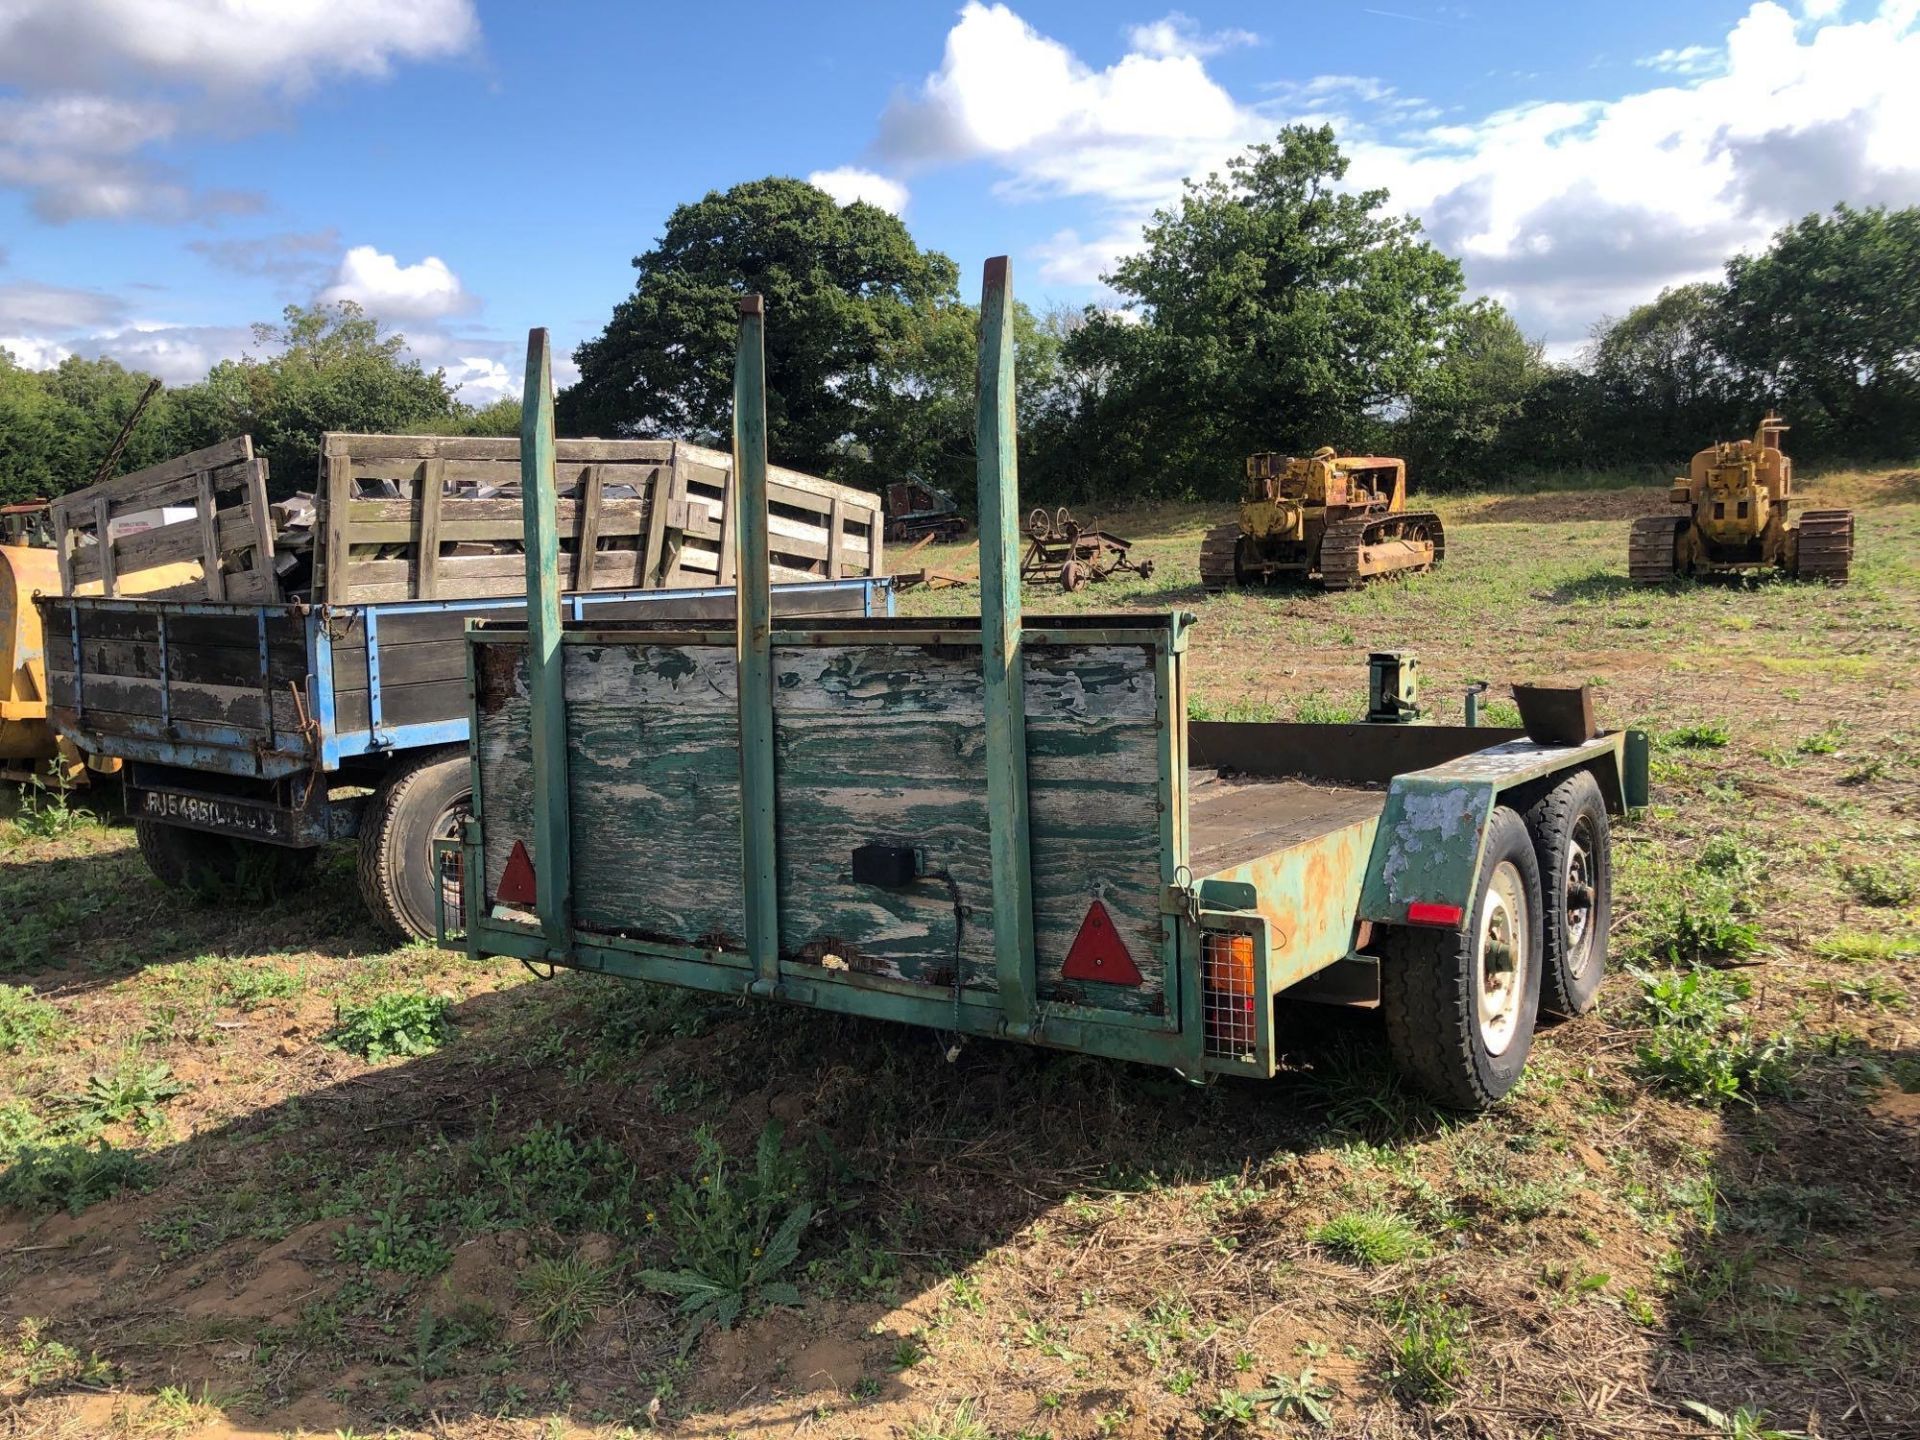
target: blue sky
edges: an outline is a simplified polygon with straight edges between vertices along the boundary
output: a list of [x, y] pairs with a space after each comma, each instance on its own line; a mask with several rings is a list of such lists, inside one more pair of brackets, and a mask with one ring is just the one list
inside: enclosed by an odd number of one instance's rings
[[597, 332], [674, 205], [738, 181], [783, 172], [899, 209], [919, 241], [955, 256], [971, 291], [986, 255], [1012, 253], [1020, 294], [1037, 305], [1108, 300], [1097, 279], [1180, 183], [1292, 119], [1329, 120], [1354, 158], [1353, 183], [1384, 186], [1556, 355], [1573, 354], [1595, 319], [1704, 274], [1810, 207], [1920, 201], [1920, 0], [1650, 3], [1183, 3], [1181, 10], [1082, 3], [773, 5], [742, 0], [663, 6], [584, 0], [535, 6], [478, 0], [0, 0], [0, 343], [28, 365], [104, 352], [181, 382], [248, 345], [248, 324], [315, 297], [359, 298], [479, 401], [513, 388], [526, 326], [547, 324], [563, 347]]

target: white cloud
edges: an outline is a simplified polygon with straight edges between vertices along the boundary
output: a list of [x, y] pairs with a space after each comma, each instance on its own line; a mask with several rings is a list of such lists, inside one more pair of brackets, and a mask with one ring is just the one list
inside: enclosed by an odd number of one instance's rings
[[1229, 28], [1214, 32], [1202, 32], [1193, 18], [1180, 11], [1173, 11], [1158, 20], [1129, 27], [1127, 32], [1130, 49], [1135, 52], [1152, 56], [1194, 55], [1204, 57], [1230, 49], [1261, 44], [1260, 37], [1249, 29]]
[[401, 265], [394, 255], [382, 253], [370, 244], [351, 247], [342, 258], [333, 282], [317, 297], [324, 302], [353, 301], [382, 321], [441, 318], [475, 308], [457, 277], [442, 260], [432, 255], [413, 265]]
[[5, 351], [23, 368], [31, 370], [54, 369], [72, 353], [57, 343], [30, 336], [12, 336], [0, 334], [0, 351]]
[[221, 270], [243, 275], [265, 277], [295, 285], [302, 293], [310, 293], [325, 284], [341, 251], [338, 230], [331, 227], [311, 232], [278, 232], [254, 237], [191, 241], [187, 247]]
[[1828, 0], [1804, 4], [1798, 17], [1773, 0], [1755, 2], [1720, 43], [1681, 47], [1649, 59], [1663, 77], [1649, 88], [1623, 97], [1533, 103], [1444, 123], [1432, 106], [1371, 76], [1328, 74], [1273, 84], [1260, 104], [1241, 103], [1216, 82], [1192, 47], [1172, 54], [1152, 27], [1138, 27], [1133, 50], [1105, 69], [1091, 66], [1003, 5], [971, 0], [949, 32], [939, 67], [884, 114], [875, 150], [899, 171], [981, 159], [998, 167], [1003, 198], [1083, 197], [1093, 222], [1059, 232], [1032, 251], [1049, 282], [1085, 284], [1132, 244], [1151, 209], [1177, 198], [1181, 178], [1217, 169], [1227, 157], [1295, 118], [1333, 122], [1352, 161], [1349, 186], [1389, 188], [1394, 206], [1422, 217], [1437, 243], [1463, 259], [1471, 288], [1509, 303], [1527, 328], [1558, 347], [1578, 342], [1596, 318], [1651, 298], [1664, 286], [1716, 275], [1728, 254], [1761, 246], [1782, 223], [1838, 202], [1904, 204], [1920, 200], [1920, 86], [1920, 0], [1884, 0], [1875, 12], [1851, 20]]
[[384, 77], [399, 62], [442, 58], [471, 49], [479, 34], [471, 0], [98, 0], [0, 0], [0, 83], [21, 93], [0, 100], [0, 184], [27, 191], [38, 217], [54, 224], [83, 218], [180, 222], [260, 209], [264, 202], [251, 192], [202, 191], [150, 153], [154, 146], [200, 133], [238, 134], [271, 120], [275, 100], [304, 95], [332, 76]]
[[126, 302], [104, 292], [23, 281], [0, 285], [0, 330], [22, 335], [52, 331], [73, 331], [123, 321], [127, 310]]
[[1682, 47], [1668, 48], [1634, 62], [1641, 67], [1684, 76], [1695, 76], [1709, 74], [1722, 68], [1725, 58], [1724, 53], [1719, 47], [1697, 44]]
[[824, 191], [842, 206], [862, 200], [895, 216], [903, 211], [909, 198], [908, 188], [899, 182], [873, 171], [853, 166], [842, 166], [832, 169], [811, 172], [807, 177], [809, 183]]
[[1144, 246], [1139, 230], [1116, 229], [1091, 240], [1083, 239], [1076, 229], [1064, 228], [1031, 249], [1032, 256], [1038, 261], [1040, 278], [1047, 283], [1080, 287], [1097, 285], [1118, 259], [1140, 251]]
[[9, 0], [0, 7], [0, 78], [41, 89], [113, 84], [129, 76], [214, 90], [306, 90], [330, 73], [384, 77], [396, 61], [442, 58], [464, 52], [478, 40], [479, 25], [471, 0], [133, 0]]

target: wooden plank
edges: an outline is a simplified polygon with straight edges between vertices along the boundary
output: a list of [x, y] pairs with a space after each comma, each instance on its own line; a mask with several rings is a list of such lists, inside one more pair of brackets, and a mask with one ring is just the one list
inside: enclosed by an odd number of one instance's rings
[[251, 514], [255, 530], [251, 569], [263, 578], [267, 594], [264, 598], [279, 600], [279, 577], [273, 563], [275, 555], [274, 526], [267, 490], [268, 467], [265, 458], [256, 457], [246, 465], [247, 507]]
[[[240, 730], [265, 733], [270, 713], [275, 730], [290, 730], [300, 721], [291, 692], [276, 691], [270, 709], [258, 683], [241, 686], [173, 682], [167, 686], [168, 715], [171, 719], [229, 726]], [[157, 718], [162, 714], [160, 680], [126, 676], [85, 674], [79, 691], [90, 720], [96, 711]], [[76, 704], [75, 676], [66, 672], [48, 673], [49, 704], [70, 707]]]
[[603, 493], [603, 473], [601, 465], [594, 465], [587, 468], [583, 491], [578, 499], [579, 528], [573, 559], [573, 589], [578, 590], [593, 588]]
[[316, 585], [315, 602], [347, 603], [350, 593], [347, 570], [351, 554], [349, 541], [351, 476], [350, 463], [343, 448], [337, 448], [341, 437], [328, 435], [322, 461], [323, 485], [319, 498], [322, 553], [316, 560], [316, 579], [324, 578], [324, 585]]
[[108, 498], [102, 493], [95, 500], [95, 521], [98, 540], [95, 548], [99, 559], [100, 576], [104, 595], [111, 598], [117, 594], [117, 574], [110, 528], [110, 508]]
[[[520, 458], [520, 439], [513, 437], [473, 437], [378, 435], [328, 431], [324, 441], [358, 460], [421, 460], [436, 458], [448, 461], [477, 460], [505, 461], [517, 465]], [[598, 462], [660, 462], [670, 458], [676, 441], [647, 439], [562, 439], [555, 442], [555, 464]]]
[[436, 457], [423, 462], [418, 487], [419, 514], [418, 537], [415, 543], [417, 559], [415, 578], [416, 596], [421, 599], [439, 599], [438, 578], [440, 559], [442, 506], [444, 490], [444, 460]]
[[[866, 515], [865, 556], [865, 575], [878, 576], [884, 574], [884, 526], [882, 514], [877, 508], [869, 508]], [[856, 548], [858, 543], [855, 539], [847, 538], [842, 541], [849, 548]]]
[[[871, 509], [878, 509], [881, 501], [876, 494], [775, 465], [769, 465], [770, 495], [784, 489], [802, 492], [824, 502], [837, 492], [845, 496], [850, 501]], [[724, 471], [731, 468], [731, 457], [723, 452], [685, 442], [680, 442], [689, 461]]]
[[200, 535], [200, 549], [206, 595], [211, 600], [225, 600], [226, 593], [221, 564], [221, 548], [212, 474], [202, 472], [197, 478], [198, 490], [196, 506]]
[[[459, 662], [460, 675], [452, 679], [388, 684], [383, 658], [381, 695], [382, 729], [405, 725], [440, 723], [468, 718], [469, 696], [465, 674], [464, 650], [451, 649]], [[368, 731], [370, 711], [368, 690], [362, 689], [335, 691], [336, 730], [344, 734]]]
[[[181, 644], [169, 636], [166, 673], [181, 682], [257, 688], [261, 685], [259, 649]], [[81, 664], [83, 677], [112, 676], [134, 679], [162, 679], [161, 654], [157, 639], [129, 640], [83, 639], [81, 643]], [[272, 679], [296, 679], [305, 674], [303, 669], [274, 664]], [[49, 671], [71, 672], [71, 648], [67, 647], [59, 665], [49, 665]]]
[[[237, 608], [226, 613], [167, 614], [169, 643], [248, 649], [257, 654], [259, 617], [250, 609]], [[60, 603], [62, 630], [68, 608], [76, 612], [81, 639], [157, 640], [159, 606], [103, 609], [88, 596]], [[266, 615], [269, 652], [277, 663], [281, 658], [304, 663], [305, 643], [301, 620], [288, 610], [270, 610]]]
[[662, 562], [668, 516], [674, 506], [684, 500], [684, 480], [676, 451], [675, 459], [661, 468], [656, 478], [648, 519], [640, 584], [645, 585], [664, 585]]
[[[476, 599], [524, 594], [525, 562], [521, 554], [479, 556], [442, 556], [439, 565], [436, 599]], [[389, 560], [353, 560], [348, 568], [348, 580], [355, 604], [415, 598], [414, 561], [393, 558]], [[592, 584], [575, 588], [598, 590], [641, 588], [640, 552], [633, 550], [603, 550], [595, 553]]]
[[830, 507], [825, 548], [828, 579], [841, 578], [843, 551], [839, 541], [843, 533], [844, 514], [842, 497], [834, 496]]
[[[92, 512], [97, 499], [105, 497], [114, 515], [191, 498], [197, 491], [199, 474], [238, 465], [254, 458], [250, 436], [243, 435], [71, 493], [55, 503], [69, 513]], [[239, 483], [240, 475], [231, 476], [233, 483]]]
[[[720, 528], [717, 573], [719, 584], [730, 584], [735, 580], [738, 526], [722, 522]], [[723, 492], [722, 515], [732, 516], [737, 496], [733, 475], [729, 472]]]
[[[125, 577], [163, 565], [199, 561], [202, 557], [202, 533], [198, 513], [192, 518], [163, 525], [113, 542], [113, 556], [121, 590], [126, 590]], [[252, 548], [257, 539], [254, 515], [250, 508], [231, 507], [217, 512], [219, 530], [218, 543], [222, 554], [231, 555]], [[72, 562], [75, 585], [100, 578], [104, 547], [92, 546], [76, 555]]]

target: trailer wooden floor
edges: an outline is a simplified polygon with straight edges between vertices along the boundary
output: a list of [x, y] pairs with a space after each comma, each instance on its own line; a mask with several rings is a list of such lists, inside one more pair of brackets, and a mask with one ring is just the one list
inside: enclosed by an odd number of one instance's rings
[[1189, 868], [1196, 877], [1208, 876], [1319, 837], [1383, 812], [1387, 788], [1254, 777], [1221, 778], [1213, 769], [1196, 769], [1189, 771]]

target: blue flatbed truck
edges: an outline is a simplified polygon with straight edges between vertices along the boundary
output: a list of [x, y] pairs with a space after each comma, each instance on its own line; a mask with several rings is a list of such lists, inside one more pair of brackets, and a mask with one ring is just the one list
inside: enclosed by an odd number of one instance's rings
[[[397, 937], [430, 937], [458, 877], [433, 859], [432, 840], [456, 834], [470, 794], [467, 748], [470, 706], [463, 634], [470, 621], [523, 615], [524, 560], [518, 555], [446, 553], [422, 580], [420, 494], [350, 490], [358, 470], [386, 478], [411, 467], [448, 488], [428, 548], [453, 552], [520, 531], [518, 496], [494, 483], [505, 470], [518, 482], [517, 442], [438, 437], [328, 437], [342, 511], [333, 554], [318, 557], [320, 599], [277, 601], [74, 595], [36, 597], [45, 630], [49, 720], [86, 754], [121, 759], [125, 799], [146, 863], [165, 884], [197, 891], [282, 890], [300, 882], [322, 845], [357, 838], [361, 886], [372, 915]], [[569, 576], [616, 587], [568, 590], [560, 602], [570, 616], [631, 623], [732, 623], [732, 555], [715, 528], [732, 489], [713, 453], [667, 442], [561, 442], [575, 466]], [[790, 475], [776, 607], [791, 618], [869, 618], [893, 613], [892, 582], [870, 572], [880, 561], [878, 499]], [[820, 545], [829, 528], [842, 542], [830, 556]], [[591, 500], [600, 535], [584, 534]]]
[[[473, 809], [458, 839], [468, 951], [1161, 1065], [1195, 1078], [1273, 1075], [1279, 999], [1379, 1007], [1396, 1060], [1437, 1102], [1469, 1110], [1495, 1101], [1519, 1081], [1539, 1016], [1590, 1009], [1605, 965], [1611, 893], [1610, 817], [1646, 800], [1645, 742], [1633, 732], [1598, 733], [1587, 715], [1558, 735], [1438, 724], [1192, 724], [1187, 717], [1188, 634], [1200, 620], [1184, 611], [1024, 616], [1020, 608], [1011, 297], [1005, 259], [987, 263], [977, 419], [982, 609], [978, 617], [786, 620], [773, 607], [766, 557], [763, 306], [745, 297], [736, 369], [735, 432], [741, 601], [738, 625], [631, 625], [570, 618], [559, 601], [547, 461], [552, 414], [542, 330], [530, 339], [523, 453], [530, 602], [525, 621], [471, 627]], [[1399, 721], [1406, 698], [1383, 663], [1373, 712]]]

